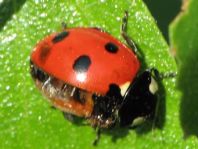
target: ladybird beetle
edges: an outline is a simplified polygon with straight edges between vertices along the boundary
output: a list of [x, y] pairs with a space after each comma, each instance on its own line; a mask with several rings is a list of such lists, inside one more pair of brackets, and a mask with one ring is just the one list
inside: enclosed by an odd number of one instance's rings
[[111, 128], [118, 124], [121, 127], [133, 125], [140, 119], [146, 119], [153, 115], [156, 107], [156, 98], [157, 84], [153, 76], [152, 70], [147, 70], [140, 73], [140, 62], [137, 55], [137, 50], [132, 41], [128, 36], [126, 32], [128, 14], [126, 11], [122, 25], [122, 35], [128, 45], [127, 46], [109, 34], [98, 28], [65, 28], [61, 33], [54, 33], [48, 36], [37, 44], [31, 55], [30, 62], [31, 75], [36, 85], [49, 100], [53, 106], [64, 112], [67, 118], [71, 120], [74, 117], [80, 117], [87, 120], [88, 123], [95, 128]]

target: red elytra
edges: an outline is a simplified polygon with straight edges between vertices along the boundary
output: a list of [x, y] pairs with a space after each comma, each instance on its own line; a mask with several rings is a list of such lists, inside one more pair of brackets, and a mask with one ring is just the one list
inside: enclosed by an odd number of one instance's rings
[[[136, 56], [131, 49], [127, 47], [122, 43], [118, 40], [107, 33], [97, 29], [91, 28], [72, 28], [65, 31], [69, 34], [65, 38], [55, 43], [54, 44], [53, 40], [57, 34], [57, 32], [47, 37], [37, 45], [32, 53], [31, 58], [35, 65], [36, 65], [45, 72], [65, 82], [81, 89], [85, 90], [89, 92], [103, 94], [105, 95], [109, 88], [109, 85], [113, 83], [120, 86], [128, 82], [132, 82], [136, 75], [139, 69], [140, 64]], [[90, 59], [90, 63], [89, 67], [86, 72], [80, 74], [74, 70], [74, 62], [81, 56], [88, 56]], [[104, 48], [107, 43], [112, 43], [117, 46], [118, 50], [115, 52], [110, 52]]]

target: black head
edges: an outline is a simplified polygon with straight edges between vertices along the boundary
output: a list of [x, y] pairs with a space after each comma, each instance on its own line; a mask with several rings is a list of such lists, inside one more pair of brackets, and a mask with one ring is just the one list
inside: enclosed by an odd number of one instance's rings
[[145, 71], [140, 75], [132, 82], [124, 96], [123, 103], [119, 111], [120, 122], [120, 126], [126, 126], [133, 125], [134, 120], [138, 118], [142, 118], [145, 119], [150, 117], [154, 115], [157, 100], [156, 96], [152, 90], [152, 87], [153, 79], [150, 71]]

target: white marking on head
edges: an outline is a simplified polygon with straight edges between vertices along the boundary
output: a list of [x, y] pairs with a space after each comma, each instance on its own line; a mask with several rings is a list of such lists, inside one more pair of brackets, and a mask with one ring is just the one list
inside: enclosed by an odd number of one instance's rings
[[120, 86], [121, 91], [121, 95], [124, 96], [130, 84], [130, 82], [128, 82], [124, 83], [124, 84]]
[[152, 76], [151, 78], [151, 82], [149, 86], [149, 91], [153, 94], [155, 94], [158, 90], [158, 85], [156, 81]]

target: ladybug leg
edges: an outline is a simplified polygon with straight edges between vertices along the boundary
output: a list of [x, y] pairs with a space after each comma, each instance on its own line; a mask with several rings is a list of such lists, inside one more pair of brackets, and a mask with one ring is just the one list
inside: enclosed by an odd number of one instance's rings
[[64, 112], [63, 111], [63, 115], [65, 119], [71, 122], [74, 122], [74, 116], [71, 114]]
[[85, 125], [89, 125], [85, 123], [84, 124], [83, 118], [75, 116], [75, 115], [69, 113], [63, 112], [63, 115], [65, 119], [77, 125], [82, 125], [80, 126]]
[[[151, 83], [149, 87], [150, 87], [149, 89], [151, 92], [152, 88], [156, 88], [155, 87], [153, 87], [157, 85], [158, 86], [157, 81], [158, 82], [163, 79], [162, 78], [163, 75], [160, 73], [159, 72], [156, 68], [150, 68], [152, 69], [148, 69], [148, 70], [150, 73], [153, 80], [153, 83], [151, 80]], [[160, 95], [155, 93], [156, 99], [156, 103], [152, 117], [152, 125], [151, 129], [152, 127], [152, 133], [153, 131], [156, 126], [157, 121], [159, 112], [160, 108], [159, 110], [160, 104], [160, 100], [158, 99], [160, 99], [158, 95]], [[156, 92], [158, 91], [158, 87], [157, 88]]]
[[128, 36], [127, 31], [128, 17], [128, 11], [125, 11], [125, 14], [122, 20], [121, 33], [122, 36], [125, 40], [128, 45], [133, 51], [135, 53], [139, 55], [140, 57], [141, 55], [132, 39]]
[[97, 127], [96, 128], [96, 137], [93, 143], [93, 144], [95, 147], [98, 143], [100, 139], [101, 133], [101, 129]]
[[54, 106], [50, 106], [51, 109], [56, 110], [56, 107]]
[[[177, 73], [173, 72], [162, 73], [160, 72], [155, 68], [152, 68], [148, 70], [151, 74], [151, 75], [154, 79], [155, 80], [159, 83], [160, 89], [161, 90], [163, 90], [161, 85], [160, 84], [163, 82], [160, 82], [164, 79], [171, 78], [173, 78], [177, 76]], [[161, 99], [159, 96], [160, 94], [156, 94], [157, 100], [155, 110], [153, 117], [152, 127], [152, 131], [156, 126], [156, 125], [159, 121], [159, 114], [161, 102], [162, 102], [164, 101], [159, 99]], [[160, 91], [158, 92], [160, 93]]]

